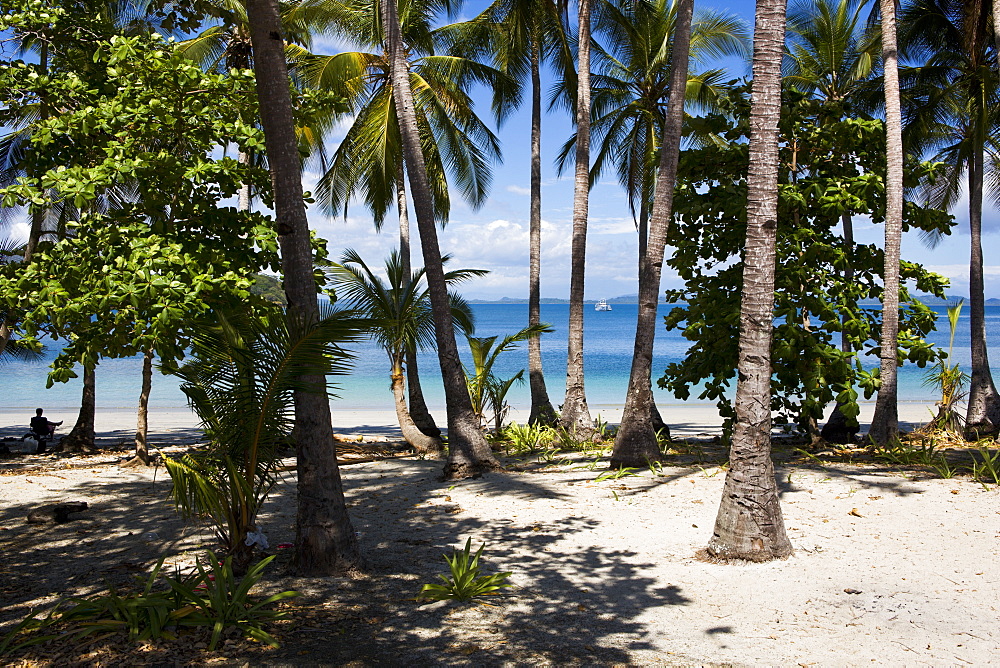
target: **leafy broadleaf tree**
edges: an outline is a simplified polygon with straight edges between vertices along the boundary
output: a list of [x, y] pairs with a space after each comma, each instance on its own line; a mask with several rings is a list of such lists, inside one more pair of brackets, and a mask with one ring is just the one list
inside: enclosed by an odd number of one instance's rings
[[[771, 409], [781, 423], [796, 422], [805, 433], [832, 400], [853, 420], [858, 415], [858, 386], [870, 397], [877, 390], [878, 374], [865, 370], [854, 350], [878, 355], [882, 330], [878, 314], [862, 307], [863, 301], [881, 298], [885, 255], [876, 245], [844, 245], [837, 232], [844, 216], [865, 215], [880, 223], [884, 214], [884, 124], [879, 120], [860, 118], [840, 119], [840, 104], [808, 98], [795, 91], [786, 91], [780, 127], [780, 168], [776, 250], [775, 307], [771, 351]], [[734, 414], [730, 398], [738, 362], [739, 284], [746, 215], [747, 134], [749, 129], [745, 88], [723, 100], [729, 116], [697, 119], [695, 124], [719, 138], [713, 144], [686, 149], [682, 154], [671, 242], [678, 248], [668, 263], [684, 282], [684, 289], [668, 291], [668, 300], [679, 304], [667, 316], [667, 329], [683, 328], [683, 337], [693, 342], [683, 361], [670, 364], [659, 384], [685, 400], [696, 387], [702, 399], [716, 400], [729, 432]], [[923, 339], [934, 327], [935, 313], [903, 289], [899, 357], [922, 366], [934, 362], [939, 353]], [[948, 231], [950, 215], [908, 202], [905, 209], [904, 226], [926, 231]], [[903, 277], [924, 291], [942, 295], [946, 280], [913, 263], [902, 262]], [[910, 162], [905, 173], [911, 186], [936, 170], [936, 164]], [[836, 343], [843, 334], [849, 341], [846, 351]], [[854, 268], [849, 279], [844, 267]]]
[[[101, 356], [157, 355], [167, 360], [182, 354], [186, 321], [233, 292], [245, 296], [251, 274], [274, 260], [273, 235], [260, 216], [253, 217], [219, 205], [220, 198], [234, 194], [243, 182], [254, 178], [254, 172], [227, 158], [213, 159], [212, 154], [220, 144], [235, 139], [252, 146], [260, 136], [240, 120], [251, 81], [247, 75], [232, 77], [206, 74], [155, 38], [115, 36], [97, 43], [86, 60], [87, 76], [68, 68], [58, 81], [37, 82], [29, 67], [15, 65], [4, 70], [5, 91], [24, 98], [39, 84], [60, 92], [62, 111], [32, 125], [31, 160], [40, 178], [19, 180], [1, 192], [5, 206], [30, 203], [77, 211], [61, 240], [37, 247], [35, 257], [4, 277], [7, 298], [24, 309], [20, 326], [29, 337], [42, 333], [70, 340], [50, 373], [50, 383], [74, 378], [73, 366], [78, 363], [91, 372]], [[139, 429], [137, 455], [146, 463], [145, 434]], [[151, 364], [145, 364], [143, 396], [147, 396]]]
[[[387, 353], [390, 363], [390, 375], [396, 413], [404, 439], [419, 453], [439, 456], [444, 450], [441, 440], [421, 433], [406, 407], [404, 370], [407, 351], [428, 347], [434, 340], [432, 309], [422, 269], [412, 273], [404, 271], [399, 253], [394, 250], [386, 260], [384, 280], [370, 268], [356, 251], [346, 250], [339, 264], [334, 264], [330, 272], [338, 299], [366, 316], [370, 325], [370, 335]], [[465, 301], [452, 293], [452, 316], [455, 327], [464, 332], [471, 332], [473, 328], [473, 314]], [[445, 272], [445, 280], [449, 287], [487, 272], [480, 270], [460, 269]]]

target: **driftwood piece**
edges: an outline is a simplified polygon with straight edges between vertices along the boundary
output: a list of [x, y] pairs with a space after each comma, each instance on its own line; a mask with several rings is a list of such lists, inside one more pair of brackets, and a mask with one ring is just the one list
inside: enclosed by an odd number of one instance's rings
[[64, 523], [77, 518], [69, 517], [72, 514], [81, 512], [88, 509], [88, 504], [85, 502], [63, 502], [65, 503], [48, 504], [37, 507], [29, 511], [27, 517], [27, 522], [36, 524], [55, 523]]

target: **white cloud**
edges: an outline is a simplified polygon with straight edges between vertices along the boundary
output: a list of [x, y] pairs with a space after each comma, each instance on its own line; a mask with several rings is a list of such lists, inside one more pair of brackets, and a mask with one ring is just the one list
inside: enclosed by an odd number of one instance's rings
[[529, 196], [531, 192], [530, 188], [526, 188], [522, 186], [511, 184], [506, 187], [506, 191], [516, 194], [525, 196]]

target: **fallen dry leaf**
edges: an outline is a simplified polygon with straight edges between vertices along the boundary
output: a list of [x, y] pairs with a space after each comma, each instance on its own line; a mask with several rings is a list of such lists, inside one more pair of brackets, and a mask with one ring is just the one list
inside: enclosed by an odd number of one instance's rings
[[851, 508], [853, 509], [849, 512], [849, 516], [850, 515], [858, 517], [864, 517], [858, 512], [857, 508]]

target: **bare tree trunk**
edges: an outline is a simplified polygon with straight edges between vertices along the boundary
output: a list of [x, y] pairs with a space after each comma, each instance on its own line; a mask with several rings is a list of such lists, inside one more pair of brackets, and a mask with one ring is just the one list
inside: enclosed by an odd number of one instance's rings
[[[843, 412], [842, 405], [838, 402], [821, 432], [821, 437], [828, 442], [833, 443], [844, 444], [853, 442], [859, 428], [857, 418], [850, 418]], [[842, 217], [842, 223], [844, 234], [844, 248], [847, 255], [847, 264], [844, 274], [845, 285], [854, 281], [853, 256], [854, 247], [853, 224], [852, 216], [845, 213]], [[842, 329], [841, 340], [841, 350], [845, 353], [853, 354], [854, 349], [846, 329]], [[845, 313], [841, 318], [842, 324], [846, 324], [848, 317]]]
[[[529, 245], [529, 288], [528, 325], [533, 326], [540, 324], [541, 205], [541, 120], [540, 37], [535, 30], [532, 36], [531, 51], [531, 80], [532, 84], [531, 119], [531, 139]], [[528, 338], [528, 369], [531, 404], [528, 422], [532, 424], [554, 425], [558, 419], [548, 394], [543, 371], [541, 352], [541, 336]]]
[[583, 349], [584, 345], [584, 304], [587, 230], [589, 211], [590, 83], [591, 0], [579, 0], [578, 55], [578, 86], [577, 90], [575, 176], [571, 255], [571, 263], [567, 369], [565, 397], [560, 418], [562, 426], [579, 440], [591, 439], [594, 434], [594, 424], [587, 405], [584, 383]]
[[983, 178], [983, 153], [980, 149], [971, 156], [968, 167], [969, 182], [970, 234], [970, 308], [971, 372], [966, 421], [966, 433], [972, 440], [995, 434], [1000, 430], [1000, 398], [992, 378], [986, 342], [983, 255], [981, 234], [982, 222]]
[[393, 394], [396, 414], [404, 439], [417, 453], [437, 457], [443, 453], [444, 448], [440, 439], [431, 437], [421, 432], [413, 420], [407, 408], [405, 396], [405, 378], [402, 366], [402, 359], [394, 363], [391, 378], [391, 386]]
[[95, 443], [96, 384], [94, 366], [84, 366], [83, 389], [80, 410], [75, 425], [69, 434], [60, 440], [58, 449], [67, 453], [93, 453], [97, 451]]
[[151, 389], [153, 350], [149, 350], [144, 353], [142, 372], [142, 382], [137, 415], [137, 429], [135, 437], [135, 457], [128, 464], [137, 466], [142, 465], [148, 466], [151, 461], [148, 451], [147, 439], [148, 431], [148, 401]]
[[[440, 442], [441, 433], [427, 407], [420, 382], [416, 350], [406, 350], [406, 372], [409, 401], [408, 413], [413, 422], [422, 433]], [[403, 164], [399, 163], [396, 180], [401, 264], [404, 275], [408, 279], [412, 272], [410, 234], [404, 170]]]
[[678, 0], [671, 66], [671, 86], [664, 128], [659, 167], [654, 195], [653, 215], [649, 223], [649, 236], [645, 254], [640, 258], [638, 312], [633, 356], [628, 390], [621, 425], [617, 433], [610, 466], [614, 468], [645, 465], [661, 457], [652, 418], [653, 402], [651, 383], [652, 356], [657, 320], [660, 284], [666, 241], [672, 216], [673, 197], [678, 166], [693, 10], [693, 0]]
[[[289, 317], [317, 321], [319, 314], [312, 250], [301, 185], [301, 165], [295, 131], [277, 0], [248, 0], [247, 7], [253, 49], [259, 106], [275, 199], [275, 213]], [[329, 401], [324, 394], [299, 391], [294, 397], [297, 438], [298, 509], [295, 564], [300, 574], [317, 576], [329, 575], [357, 568], [360, 562], [357, 539], [346, 508], [334, 444]], [[324, 376], [304, 376], [302, 380], [318, 388], [326, 387]]]
[[900, 268], [900, 245], [902, 230], [903, 200], [903, 156], [896, 34], [895, 0], [880, 0], [885, 89], [887, 170], [886, 188], [884, 283], [880, 361], [880, 382], [874, 414], [868, 435], [876, 443], [885, 444], [898, 434], [898, 393], [897, 388]]
[[770, 452], [771, 418], [771, 345], [773, 325], [776, 240], [778, 204], [778, 126], [781, 110], [781, 66], [783, 54], [786, 6], [784, 0], [757, 0], [754, 39], [753, 72], [749, 154], [747, 223], [738, 361], [739, 376], [735, 402], [736, 419], [730, 454], [730, 465], [713, 534], [707, 549], [709, 556], [725, 560], [765, 561], [790, 556], [792, 548], [785, 531]]
[[[247, 212], [251, 211], [252, 197], [251, 183], [245, 183], [241, 185], [239, 192], [238, 211]], [[252, 155], [248, 152], [240, 151], [238, 155], [238, 164], [245, 166], [250, 166], [252, 159]]]
[[435, 224], [429, 184], [421, 146], [407, 64], [405, 59], [395, 0], [381, 0], [387, 47], [391, 62], [393, 93], [403, 144], [404, 158], [410, 183], [410, 191], [418, 226], [435, 327], [435, 334], [447, 405], [449, 454], [444, 470], [444, 478], [455, 479], [477, 475], [486, 470], [499, 470], [501, 466], [494, 456], [479, 426], [479, 421], [473, 411], [455, 338], [449, 300]]

